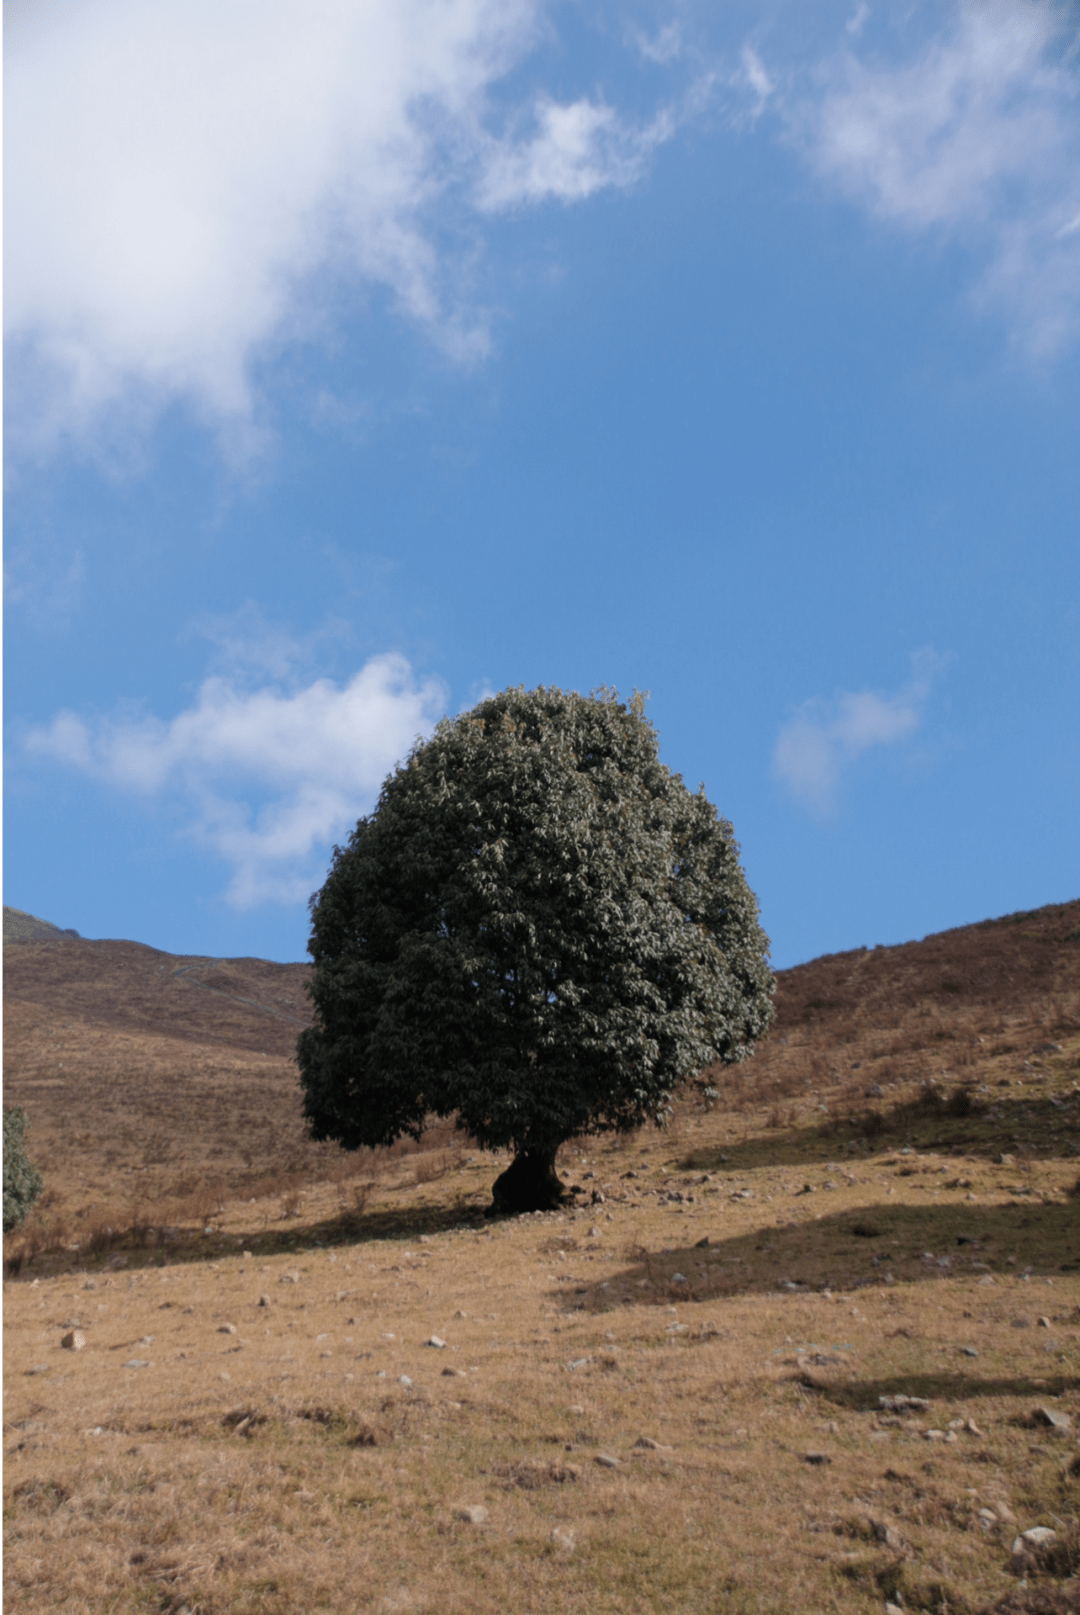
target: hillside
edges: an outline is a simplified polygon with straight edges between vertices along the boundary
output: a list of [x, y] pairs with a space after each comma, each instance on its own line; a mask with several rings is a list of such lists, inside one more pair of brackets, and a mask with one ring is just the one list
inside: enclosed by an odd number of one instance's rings
[[138, 945], [61, 937], [7, 945], [8, 1103], [25, 1103], [48, 1190], [23, 1231], [5, 1240], [5, 1587], [13, 1609], [86, 1615], [283, 1615], [314, 1608], [340, 1615], [636, 1615], [670, 1609], [682, 1615], [880, 1615], [883, 1608], [964, 1615], [1060, 1615], [1080, 1611], [1080, 901], [905, 943], [818, 959], [780, 975], [776, 1031], [746, 1066], [723, 1076], [711, 1111], [684, 1102], [670, 1131], [568, 1145], [559, 1168], [579, 1193], [566, 1210], [490, 1224], [481, 1215], [501, 1165], [440, 1126], [420, 1145], [350, 1157], [303, 1141], [289, 1048], [304, 1014], [305, 966], [170, 957]]
[[[58, 1225], [97, 1208], [111, 1225], [164, 1201], [261, 1195], [288, 1179], [288, 1187], [370, 1171], [374, 1156], [346, 1157], [333, 1145], [314, 1146], [303, 1136], [293, 1051], [298, 1030], [309, 1021], [308, 964], [169, 955], [136, 942], [85, 940], [16, 911], [17, 938], [5, 946], [5, 1103], [24, 1105], [31, 1120], [32, 1151], [50, 1185], [45, 1207]], [[827, 956], [778, 974], [776, 1027], [750, 1063], [717, 1077], [724, 1096], [714, 1121], [745, 1107], [768, 1107], [775, 1125], [790, 1124], [826, 1100], [836, 1120], [877, 1107], [924, 1082], [999, 1083], [1018, 1071], [1040, 1042], [1053, 1041], [1059, 1022], [1075, 1017], [1080, 988], [1080, 901], [965, 927], [906, 944]], [[430, 1141], [442, 1150], [456, 1142], [445, 1125]], [[676, 1128], [699, 1125], [683, 1107]], [[1035, 1115], [1014, 1125], [1038, 1133]]]

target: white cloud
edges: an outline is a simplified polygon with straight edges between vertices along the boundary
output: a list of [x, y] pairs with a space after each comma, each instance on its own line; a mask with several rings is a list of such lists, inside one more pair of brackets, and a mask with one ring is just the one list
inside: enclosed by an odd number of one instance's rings
[[553, 199], [572, 201], [635, 178], [661, 126], [636, 136], [609, 107], [584, 99], [536, 103], [537, 128], [499, 134], [492, 106], [494, 91], [540, 38], [543, 0], [310, 0], [300, 7], [277, 0], [188, 0], [181, 6], [148, 6], [141, 0], [101, 0], [89, 7], [54, 2], [17, 10], [6, 61], [6, 327], [22, 405], [22, 437], [50, 444], [59, 433], [100, 431], [103, 411], [135, 410], [148, 417], [176, 398], [186, 398], [212, 420], [244, 422], [253, 408], [252, 366], [279, 343], [318, 334], [337, 296], [378, 285], [459, 358], [484, 352], [487, 333], [455, 289], [453, 251], [443, 248], [448, 221], [457, 231], [480, 213]]
[[672, 125], [663, 115], [644, 131], [628, 130], [610, 107], [583, 99], [566, 106], [542, 101], [534, 108], [538, 131], [532, 139], [515, 144], [497, 141], [491, 143], [485, 172], [477, 188], [479, 205], [487, 212], [552, 199], [568, 202], [581, 200], [609, 185], [630, 185], [639, 177], [651, 148], [670, 136]]
[[894, 744], [912, 735], [920, 724], [922, 707], [929, 690], [929, 675], [935, 659], [927, 652], [915, 658], [916, 673], [912, 683], [895, 696], [885, 698], [871, 692], [841, 694], [831, 706], [816, 699], [803, 705], [781, 729], [773, 753], [773, 774], [799, 803], [821, 818], [833, 812], [843, 775], [850, 765], [871, 747]]
[[1051, 354], [1075, 337], [1080, 327], [1080, 242], [1068, 236], [1080, 202], [1080, 81], [1075, 54], [1066, 50], [1069, 25], [1065, 9], [1042, 0], [964, 0], [950, 10], [948, 25], [913, 58], [901, 64], [861, 59], [848, 49], [821, 69], [815, 94], [787, 105], [794, 136], [818, 174], [883, 219], [909, 230], [951, 236], [974, 248], [986, 264], [975, 290], [976, 303], [1003, 311], [1026, 347], [1036, 354]]
[[437, 679], [417, 680], [405, 658], [386, 654], [372, 659], [342, 688], [325, 678], [288, 693], [272, 686], [248, 691], [227, 677], [211, 677], [202, 686], [194, 706], [167, 722], [154, 717], [117, 717], [90, 723], [72, 712], [59, 713], [49, 725], [31, 732], [24, 743], [31, 757], [60, 763], [136, 798], [166, 795], [182, 804], [188, 833], [232, 868], [227, 898], [238, 909], [305, 898], [319, 874], [316, 856], [349, 831], [361, 813], [371, 809], [387, 772], [407, 753], [418, 734], [428, 733], [445, 707], [446, 692]]

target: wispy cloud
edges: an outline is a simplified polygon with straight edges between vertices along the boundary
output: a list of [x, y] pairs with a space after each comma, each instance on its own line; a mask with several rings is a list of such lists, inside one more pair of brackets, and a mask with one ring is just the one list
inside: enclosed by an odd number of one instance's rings
[[910, 684], [894, 696], [884, 697], [874, 692], [844, 693], [830, 703], [815, 699], [804, 704], [780, 729], [773, 755], [773, 773], [800, 805], [819, 817], [827, 817], [834, 811], [843, 777], [858, 758], [872, 747], [892, 745], [911, 736], [919, 726], [935, 659], [929, 652], [915, 658], [915, 675]]
[[146, 420], [180, 397], [217, 422], [250, 420], [254, 405], [253, 366], [281, 343], [319, 334], [339, 300], [378, 286], [388, 289], [399, 310], [461, 360], [484, 353], [488, 340], [482, 317], [460, 290], [453, 246], [486, 213], [554, 200], [569, 202], [633, 181], [666, 128], [655, 121], [639, 132], [608, 106], [587, 98], [529, 101], [534, 116], [495, 115], [493, 97], [542, 36], [544, 0], [310, 0], [301, 8], [236, 0], [189, 0], [183, 7], [148, 6], [137, 0], [99, 0], [94, 6], [53, 8], [48, 27], [13, 31], [6, 62], [6, 328], [23, 404], [18, 433], [40, 444], [99, 430], [104, 412]]
[[[965, 0], [946, 11], [943, 28], [914, 55], [899, 63], [849, 47], [820, 66], [812, 92], [789, 90], [786, 106], [791, 134], [818, 175], [864, 205], [880, 219], [913, 232], [932, 233], [968, 244], [984, 264], [973, 291], [977, 304], [1003, 312], [1024, 345], [1035, 355], [1051, 355], [1076, 338], [1080, 325], [1080, 242], [1068, 229], [1080, 209], [1080, 75], [1076, 53], [1065, 48], [1075, 28], [1064, 7], [1037, 0]], [[857, 36], [870, 13], [860, 5], [848, 27]]]
[[404, 657], [388, 655], [373, 658], [343, 686], [321, 678], [299, 689], [245, 688], [236, 678], [212, 677], [203, 684], [193, 706], [167, 722], [155, 717], [118, 716], [91, 721], [67, 711], [25, 737], [30, 757], [59, 763], [134, 798], [166, 798], [180, 806], [187, 834], [232, 868], [226, 899], [239, 910], [305, 898], [319, 877], [319, 857], [373, 805], [385, 774], [406, 755], [417, 735], [428, 733], [445, 707], [446, 691], [436, 679], [418, 680]]

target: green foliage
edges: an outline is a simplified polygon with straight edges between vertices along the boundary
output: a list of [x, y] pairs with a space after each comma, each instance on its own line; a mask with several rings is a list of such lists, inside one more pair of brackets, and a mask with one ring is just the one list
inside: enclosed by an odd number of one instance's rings
[[3, 1112], [3, 1228], [5, 1233], [12, 1231], [24, 1220], [34, 1202], [42, 1191], [43, 1183], [40, 1173], [35, 1169], [26, 1154], [24, 1138], [27, 1122], [25, 1113], [20, 1107]]
[[315, 1025], [297, 1041], [305, 1110], [313, 1136], [352, 1147], [386, 1145], [404, 1133], [419, 1137], [426, 1114], [451, 1115], [481, 1144], [547, 1158], [570, 1136], [663, 1122], [678, 1085], [714, 1061], [742, 1061], [773, 1017], [767, 947], [729, 823], [658, 761], [657, 737], [638, 697], [629, 707], [604, 690], [588, 698], [556, 689], [508, 690], [439, 727], [385, 782], [377, 807], [335, 853], [328, 879], [311, 904]]

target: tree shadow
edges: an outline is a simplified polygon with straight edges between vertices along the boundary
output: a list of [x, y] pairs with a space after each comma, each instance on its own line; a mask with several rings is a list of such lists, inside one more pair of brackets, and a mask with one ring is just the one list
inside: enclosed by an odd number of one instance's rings
[[[656, 1251], [632, 1246], [627, 1267], [596, 1282], [566, 1275], [561, 1296], [577, 1309], [606, 1313], [630, 1306], [715, 1302], [747, 1295], [796, 1295], [825, 1290], [848, 1293], [872, 1286], [927, 1285], [945, 1278], [976, 1280], [973, 1293], [981, 1307], [999, 1311], [1044, 1343], [1044, 1331], [1035, 1332], [1039, 1313], [1061, 1309], [1066, 1300], [1044, 1284], [1010, 1282], [1028, 1270], [1042, 1277], [1080, 1269], [1080, 1217], [1076, 1203], [983, 1205], [962, 1203], [919, 1206], [878, 1202], [807, 1220], [754, 1229], [726, 1238], [707, 1235], [695, 1242], [671, 1243]], [[1060, 1350], [1061, 1338], [1051, 1329], [1044, 1344]]]
[[[981, 1104], [966, 1114], [953, 1114], [948, 1096], [940, 1106], [932, 1100], [901, 1103], [886, 1111], [870, 1106], [850, 1106], [851, 1116], [836, 1116], [816, 1126], [772, 1132], [735, 1143], [691, 1149], [678, 1162], [682, 1171], [744, 1171], [768, 1166], [805, 1165], [814, 1155], [834, 1157], [842, 1150], [852, 1162], [908, 1145], [915, 1150], [953, 1150], [990, 1160], [999, 1158], [1003, 1152], [1026, 1155], [1025, 1136], [1038, 1143], [1039, 1159], [1080, 1157], [1080, 1112], [1074, 1117], [1058, 1108], [1047, 1098], [994, 1100], [983, 1109]], [[1018, 1145], [1008, 1143], [1015, 1133], [1022, 1139]]]
[[234, 1258], [246, 1251], [255, 1259], [286, 1255], [298, 1256], [313, 1249], [351, 1248], [372, 1241], [419, 1241], [423, 1236], [459, 1229], [480, 1230], [487, 1226], [483, 1207], [463, 1200], [449, 1205], [432, 1205], [368, 1212], [348, 1211], [297, 1227], [262, 1227], [228, 1235], [227, 1247], [219, 1238], [195, 1233], [164, 1243], [152, 1237], [143, 1245], [117, 1240], [116, 1250], [73, 1259], [70, 1254], [51, 1262], [46, 1258], [26, 1263], [5, 1272], [6, 1281], [28, 1281], [71, 1266], [90, 1274], [105, 1273], [115, 1269], [127, 1272]]

